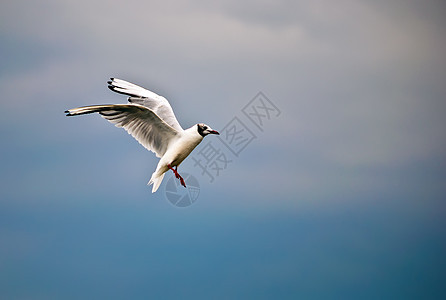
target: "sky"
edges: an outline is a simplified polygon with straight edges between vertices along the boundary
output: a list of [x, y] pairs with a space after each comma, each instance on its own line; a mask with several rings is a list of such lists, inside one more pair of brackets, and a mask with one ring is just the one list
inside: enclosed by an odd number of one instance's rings
[[[446, 45], [445, 2], [432, 0], [356, 1], [155, 1], [51, 0], [0, 2], [0, 162], [0, 299], [189, 299], [444, 299], [446, 271], [446, 136], [445, 132], [446, 94]], [[206, 138], [177, 170], [190, 176], [189, 186], [196, 188], [192, 203], [182, 206], [169, 201], [168, 194], [192, 199], [190, 191], [167, 183], [173, 174], [168, 172], [157, 194], [146, 185], [159, 160], [129, 136], [96, 115], [66, 118], [64, 110], [89, 104], [126, 103], [126, 97], [108, 91], [106, 83], [110, 76], [128, 80], [168, 98], [182, 127], [188, 128], [202, 121], [223, 134]], [[215, 153], [213, 162], [205, 160], [210, 148]]]

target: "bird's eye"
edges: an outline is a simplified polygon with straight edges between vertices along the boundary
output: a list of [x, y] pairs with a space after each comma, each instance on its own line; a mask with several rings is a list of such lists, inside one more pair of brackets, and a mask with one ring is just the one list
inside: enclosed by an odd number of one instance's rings
[[207, 126], [203, 126], [203, 130], [206, 130], [207, 128]]

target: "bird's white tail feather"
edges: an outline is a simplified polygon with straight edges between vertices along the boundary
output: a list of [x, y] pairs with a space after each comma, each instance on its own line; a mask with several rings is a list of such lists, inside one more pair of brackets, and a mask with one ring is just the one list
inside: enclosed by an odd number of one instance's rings
[[155, 171], [152, 175], [152, 176], [148, 184], [149, 185], [153, 184], [152, 193], [156, 192], [160, 185], [163, 179], [165, 173], [163, 173], [160, 175], [157, 174], [157, 171]]

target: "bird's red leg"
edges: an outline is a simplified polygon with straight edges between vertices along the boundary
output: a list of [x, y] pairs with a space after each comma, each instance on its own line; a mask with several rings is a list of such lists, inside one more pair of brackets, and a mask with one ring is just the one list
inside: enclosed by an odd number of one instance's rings
[[174, 170], [173, 168], [172, 168], [170, 164], [168, 164], [168, 168], [172, 170], [175, 175], [175, 176], [178, 180], [180, 176], [177, 171], [177, 165]]
[[177, 176], [179, 176], [178, 172], [174, 169], [172, 168], [170, 164], [168, 164], [168, 168], [172, 170], [175, 175], [176, 178], [180, 178]]
[[186, 189], [186, 185], [184, 179], [178, 174], [180, 181], [181, 185], [185, 187]]
[[174, 170], [169, 163], [168, 166], [168, 168], [172, 170], [174, 173], [176, 178], [179, 179], [182, 186], [186, 187], [185, 181], [184, 180], [181, 175], [177, 172], [177, 165]]

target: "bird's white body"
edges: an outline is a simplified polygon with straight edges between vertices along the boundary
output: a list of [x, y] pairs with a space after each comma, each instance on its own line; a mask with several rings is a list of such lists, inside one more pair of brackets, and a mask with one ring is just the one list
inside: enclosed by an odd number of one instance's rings
[[167, 152], [163, 155], [158, 165], [162, 165], [165, 163], [169, 164], [173, 167], [175, 166], [179, 166], [184, 159], [193, 151], [195, 147], [199, 145], [204, 138], [196, 131], [196, 126], [194, 126], [182, 132], [178, 138], [174, 141], [172, 141], [172, 146], [168, 148]]
[[203, 138], [198, 132], [195, 125], [192, 127], [183, 131], [172, 143], [168, 148], [166, 152], [161, 158], [157, 166], [156, 170], [153, 174], [148, 184], [153, 184], [153, 192], [157, 190], [162, 181], [165, 172], [169, 171], [169, 167], [178, 167], [193, 150], [199, 145]]
[[183, 130], [177, 120], [169, 103], [165, 98], [143, 88], [123, 80], [112, 78], [108, 87], [115, 92], [131, 96], [127, 99], [131, 104], [105, 105], [97, 105], [75, 108], [66, 111], [67, 116], [81, 115], [98, 112], [101, 116], [117, 126], [123, 128], [137, 140], [142, 145], [147, 149], [155, 153], [157, 157], [161, 158], [148, 184], [153, 184], [152, 192], [156, 191], [161, 183], [166, 171], [172, 170], [183, 186], [185, 186], [184, 180], [178, 173], [176, 169], [193, 150], [203, 139], [208, 134], [220, 134], [205, 124], [197, 124], [188, 129]]

